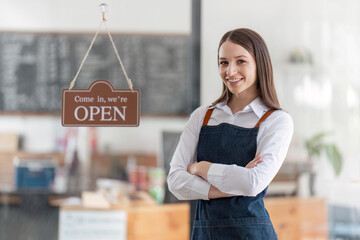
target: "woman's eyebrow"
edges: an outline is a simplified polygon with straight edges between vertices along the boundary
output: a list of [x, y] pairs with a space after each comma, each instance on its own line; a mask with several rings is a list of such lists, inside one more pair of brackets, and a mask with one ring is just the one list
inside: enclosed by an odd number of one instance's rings
[[248, 57], [244, 55], [241, 55], [234, 57], [237, 58], [243, 57], [248, 58]]
[[[248, 58], [248, 57], [244, 55], [240, 55], [233, 58], [239, 58], [243, 57]], [[227, 59], [224, 57], [219, 57], [219, 61], [221, 59]]]

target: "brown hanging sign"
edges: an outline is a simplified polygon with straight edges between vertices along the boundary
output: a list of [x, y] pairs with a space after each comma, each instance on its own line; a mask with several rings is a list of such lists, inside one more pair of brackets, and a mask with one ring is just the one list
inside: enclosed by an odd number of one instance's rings
[[[140, 110], [140, 90], [134, 89], [131, 80], [126, 73], [125, 69], [106, 23], [105, 14], [107, 6], [106, 4], [101, 4], [100, 6], [102, 13], [102, 20], [96, 33], [95, 34], [87, 51], [74, 78], [70, 84], [69, 89], [63, 89], [62, 100], [62, 126], [110, 126], [135, 127], [139, 126]], [[103, 24], [104, 24], [118, 60], [123, 71], [129, 86], [129, 90], [125, 89], [114, 89], [111, 83], [105, 80], [97, 80], [90, 85], [88, 89], [72, 89], [81, 70], [84, 63]]]
[[140, 90], [136, 89], [114, 89], [111, 83], [106, 80], [97, 80], [89, 86], [89, 89], [63, 89], [62, 98], [62, 126], [108, 126], [113, 127], [117, 126], [126, 127], [135, 127], [139, 126], [140, 112]]

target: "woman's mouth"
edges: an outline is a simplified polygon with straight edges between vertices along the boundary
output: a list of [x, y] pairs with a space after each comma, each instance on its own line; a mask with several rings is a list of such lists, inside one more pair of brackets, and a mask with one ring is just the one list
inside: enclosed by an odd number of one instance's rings
[[234, 84], [244, 79], [242, 78], [236, 78], [232, 79], [227, 79], [227, 80], [230, 84]]

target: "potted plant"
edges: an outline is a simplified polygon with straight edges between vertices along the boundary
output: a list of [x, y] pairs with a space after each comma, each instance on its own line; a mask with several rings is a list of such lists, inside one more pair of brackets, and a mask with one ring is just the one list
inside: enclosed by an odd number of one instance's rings
[[317, 134], [305, 141], [305, 146], [307, 150], [310, 164], [311, 164], [310, 171], [310, 194], [314, 196], [314, 186], [315, 174], [312, 168], [313, 162], [315, 159], [319, 157], [322, 153], [326, 153], [327, 158], [332, 166], [337, 177], [341, 171], [342, 165], [342, 157], [335, 143], [329, 143], [325, 141], [325, 137], [329, 135], [329, 132], [322, 132]]

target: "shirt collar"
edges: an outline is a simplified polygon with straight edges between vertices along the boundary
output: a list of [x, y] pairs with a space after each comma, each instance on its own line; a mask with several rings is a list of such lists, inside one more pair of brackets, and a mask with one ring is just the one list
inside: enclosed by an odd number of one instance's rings
[[265, 112], [269, 110], [270, 108], [262, 101], [261, 97], [258, 97], [252, 101], [249, 105], [253, 110], [258, 117], [261, 118]]
[[[260, 119], [262, 117], [264, 113], [270, 109], [269, 107], [265, 105], [266, 104], [262, 101], [261, 97], [257, 97], [257, 98], [253, 100], [250, 104], [245, 107], [241, 112], [249, 112], [253, 111]], [[225, 100], [218, 103], [214, 106], [209, 107], [212, 108], [217, 108], [221, 109], [225, 111], [229, 111], [230, 109], [227, 105]]]

